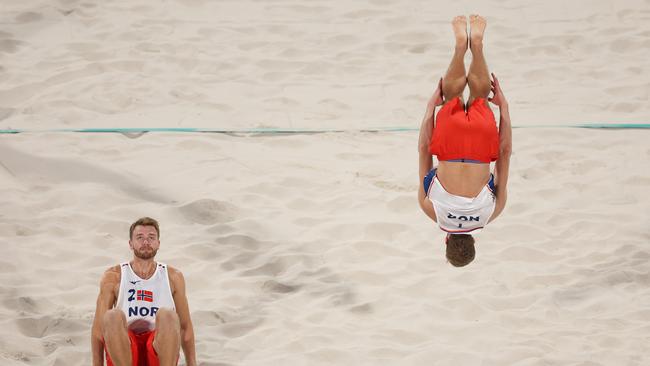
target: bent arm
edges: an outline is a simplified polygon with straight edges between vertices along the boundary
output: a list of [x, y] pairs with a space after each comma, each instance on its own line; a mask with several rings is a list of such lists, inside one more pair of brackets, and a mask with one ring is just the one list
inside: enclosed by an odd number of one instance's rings
[[102, 321], [105, 314], [115, 304], [116, 298], [115, 287], [116, 289], [116, 284], [119, 284], [119, 273], [115, 273], [115, 269], [112, 268], [104, 273], [100, 282], [100, 291], [97, 299], [95, 315], [93, 321], [91, 333], [91, 339], [92, 361], [93, 366], [103, 366], [104, 362], [104, 349], [103, 336]]
[[500, 215], [505, 207], [507, 199], [507, 186], [509, 174], [510, 160], [512, 149], [512, 130], [508, 104], [504, 103], [500, 108], [500, 115], [499, 134], [500, 146], [499, 157], [495, 165], [495, 173], [496, 203], [495, 210], [489, 221], [490, 222]]
[[433, 167], [432, 157], [429, 151], [429, 143], [430, 143], [434, 128], [435, 105], [429, 102], [420, 129], [418, 145], [419, 157], [419, 182], [418, 199], [420, 207], [426, 215], [436, 222], [437, 220], [432, 203], [426, 198], [424, 183], [424, 179], [429, 172]]
[[195, 341], [193, 327], [190, 314], [188, 301], [186, 295], [186, 289], [184, 277], [181, 272], [177, 270], [173, 270], [174, 272], [171, 278], [174, 288], [174, 292], [173, 296], [177, 314], [179, 318], [180, 326], [180, 335], [181, 343], [187, 366], [196, 366]]

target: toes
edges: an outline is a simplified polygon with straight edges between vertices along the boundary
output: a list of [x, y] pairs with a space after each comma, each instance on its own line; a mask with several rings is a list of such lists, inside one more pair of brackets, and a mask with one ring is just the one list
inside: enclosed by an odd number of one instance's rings
[[477, 14], [473, 14], [468, 18], [473, 22], [477, 22], [484, 21], [484, 18]]

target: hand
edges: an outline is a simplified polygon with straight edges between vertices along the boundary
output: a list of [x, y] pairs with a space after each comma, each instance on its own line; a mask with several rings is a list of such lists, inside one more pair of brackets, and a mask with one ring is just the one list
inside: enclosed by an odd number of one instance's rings
[[432, 96], [428, 102], [428, 106], [431, 108], [439, 106], [443, 104], [444, 103], [443, 99], [442, 90], [442, 78], [440, 78], [438, 85]]
[[509, 105], [502, 91], [498, 80], [494, 73], [492, 73], [491, 87], [491, 91], [493, 94], [493, 96], [487, 100], [496, 105], [500, 108]]

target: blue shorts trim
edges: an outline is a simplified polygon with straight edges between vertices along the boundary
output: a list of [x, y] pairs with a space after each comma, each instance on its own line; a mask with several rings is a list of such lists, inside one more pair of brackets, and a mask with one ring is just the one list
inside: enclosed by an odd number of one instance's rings
[[428, 194], [429, 189], [437, 170], [437, 168], [434, 168], [426, 175], [423, 181], [424, 184], [423, 187], [425, 195], [426, 197]]
[[490, 177], [488, 184], [489, 189], [491, 190], [493, 194], [496, 194], [495, 186], [494, 181], [494, 176], [491, 172]]

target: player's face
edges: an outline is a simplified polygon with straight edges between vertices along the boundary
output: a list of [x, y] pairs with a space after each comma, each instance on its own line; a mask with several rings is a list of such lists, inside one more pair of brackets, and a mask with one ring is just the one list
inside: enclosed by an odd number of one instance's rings
[[137, 225], [134, 229], [132, 237], [129, 242], [130, 246], [133, 250], [135, 256], [141, 259], [149, 259], [155, 257], [155, 256], [160, 245], [158, 238], [158, 234], [154, 226], [143, 226]]

